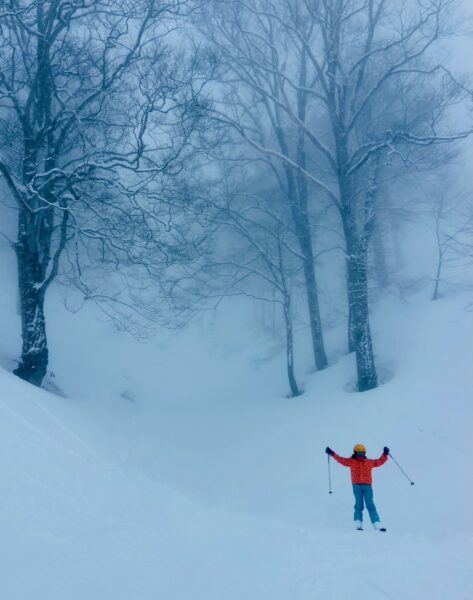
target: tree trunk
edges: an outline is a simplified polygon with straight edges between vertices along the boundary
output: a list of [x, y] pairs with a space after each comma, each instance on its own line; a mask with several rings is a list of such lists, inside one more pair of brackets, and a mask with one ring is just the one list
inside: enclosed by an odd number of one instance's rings
[[444, 259], [444, 246], [442, 242], [441, 231], [441, 222], [444, 217], [444, 198], [441, 196], [439, 205], [436, 210], [435, 217], [435, 232], [437, 247], [437, 256], [438, 254], [436, 273], [434, 281], [435, 282], [432, 296], [432, 300], [438, 299], [439, 295], [439, 289], [441, 273]]
[[309, 318], [312, 341], [312, 345], [316, 369], [321, 370], [325, 369], [328, 363], [325, 351], [322, 326], [319, 306], [317, 286], [309, 218], [307, 208], [307, 198], [300, 194], [301, 189], [297, 190], [293, 175], [287, 168], [286, 170], [289, 192], [291, 200], [291, 209], [295, 231], [303, 259], [303, 267], [309, 314]]
[[356, 352], [355, 320], [355, 316], [353, 310], [355, 303], [351, 296], [352, 292], [352, 286], [349, 284], [351, 267], [349, 258], [347, 259], [347, 263], [348, 301], [348, 352], [351, 353]]
[[373, 351], [369, 320], [367, 261], [366, 252], [357, 240], [352, 238], [350, 233], [347, 237], [347, 281], [349, 312], [349, 338], [353, 344], [356, 355], [357, 373], [357, 387], [360, 392], [375, 388], [378, 384]]
[[312, 249], [310, 241], [307, 244], [303, 242], [304, 263], [304, 272], [309, 313], [310, 325], [313, 351], [315, 359], [315, 363], [317, 370], [322, 370], [326, 368], [328, 364], [324, 346], [323, 334], [321, 322], [318, 298], [318, 292], [314, 269], [314, 262]]
[[294, 350], [293, 333], [290, 303], [290, 299], [288, 295], [286, 295], [284, 306], [284, 314], [286, 329], [286, 357], [288, 378], [291, 391], [291, 396], [294, 397], [301, 395], [301, 392], [298, 387], [294, 372]]
[[[328, 364], [324, 346], [323, 333], [320, 314], [317, 285], [315, 275], [315, 270], [309, 212], [308, 211], [308, 183], [306, 177], [299, 169], [296, 174], [296, 186], [298, 197], [298, 235], [301, 248], [304, 258], [304, 273], [306, 285], [313, 350], [317, 370], [325, 369]], [[301, 59], [299, 79], [299, 88], [297, 96], [297, 114], [301, 122], [306, 122], [308, 97], [307, 90], [307, 54], [305, 48], [301, 55]], [[298, 164], [304, 171], [307, 167], [306, 136], [299, 127], [296, 154]]]
[[[305, 187], [298, 186], [293, 172], [290, 167], [285, 166], [285, 172], [287, 184], [287, 191], [295, 232], [303, 258], [303, 262], [306, 292], [307, 296], [312, 344], [316, 370], [324, 370], [328, 366], [325, 350], [318, 298], [318, 292], [315, 274], [315, 269], [310, 228], [310, 222], [307, 207], [307, 195]], [[287, 147], [280, 131], [278, 137], [283, 152], [287, 155]]]
[[434, 288], [432, 296], [432, 300], [437, 300], [439, 297], [439, 289], [441, 273], [443, 262], [443, 253], [441, 249], [439, 248], [438, 252], [438, 256], [437, 267], [435, 276], [434, 281]]
[[19, 240], [16, 246], [22, 331], [22, 351], [18, 367], [13, 371], [16, 375], [34, 385], [40, 386], [47, 371], [49, 357], [44, 312], [45, 288], [43, 284], [43, 269], [37, 255], [30, 247], [27, 241], [27, 235], [24, 230], [20, 230]]
[[389, 283], [388, 272], [385, 248], [383, 237], [380, 227], [379, 217], [376, 216], [373, 232], [371, 238], [374, 262], [374, 271], [377, 284], [380, 289], [383, 289], [387, 287]]

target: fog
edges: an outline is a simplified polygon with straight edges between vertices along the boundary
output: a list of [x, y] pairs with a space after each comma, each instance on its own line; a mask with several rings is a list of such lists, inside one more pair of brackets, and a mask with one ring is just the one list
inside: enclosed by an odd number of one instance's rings
[[[8, 374], [57, 396], [52, 404], [71, 429], [86, 421], [90, 445], [124, 466], [218, 508], [297, 522], [299, 526], [322, 527], [304, 497], [288, 498], [285, 486], [265, 475], [262, 464], [277, 469], [273, 456], [283, 463], [284, 480], [305, 487], [304, 452], [312, 452], [311, 430], [322, 447], [324, 430], [342, 444], [352, 421], [355, 431], [383, 447], [375, 428], [404, 441], [398, 412], [383, 416], [380, 408], [402, 394], [401, 413], [416, 405], [415, 431], [422, 431], [424, 417], [435, 430], [443, 415], [427, 408], [427, 390], [443, 403], [436, 390], [448, 390], [447, 364], [458, 374], [457, 420], [462, 423], [472, 385], [463, 366], [470, 350], [462, 334], [471, 312], [473, 237], [472, 8], [461, 0], [163, 0], [20, 0], [0, 3], [0, 323], [0, 360], [9, 390], [22, 396]], [[246, 462], [233, 454], [236, 443], [246, 444], [243, 432], [264, 425], [266, 415], [271, 422], [265, 438], [249, 437], [246, 459], [269, 452], [246, 476]], [[229, 482], [215, 455], [223, 453], [241, 478], [239, 487]], [[420, 450], [423, 441], [406, 432], [407, 443]], [[231, 598], [217, 584], [213, 600]], [[283, 496], [281, 508], [272, 503], [270, 490]], [[418, 371], [428, 375], [424, 388], [413, 374]], [[359, 415], [349, 402], [367, 403]], [[285, 441], [285, 422], [295, 426]], [[442, 430], [446, 440], [455, 440], [453, 432]], [[437, 503], [431, 513], [444, 514]]]

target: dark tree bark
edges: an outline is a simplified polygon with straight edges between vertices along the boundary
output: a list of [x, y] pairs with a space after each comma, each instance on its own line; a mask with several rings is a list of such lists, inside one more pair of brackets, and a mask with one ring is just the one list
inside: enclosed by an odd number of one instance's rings
[[[49, 356], [44, 307], [47, 289], [58, 273], [59, 260], [66, 243], [67, 224], [69, 215], [65, 202], [61, 200], [62, 218], [58, 231], [54, 237], [52, 230], [54, 220], [53, 207], [37, 212], [31, 210], [25, 202], [19, 207], [18, 228], [18, 237], [14, 248], [17, 260], [19, 297], [22, 332], [22, 349], [18, 367], [13, 371], [17, 376], [39, 387], [47, 371]], [[56, 244], [54, 254], [51, 253], [52, 243]], [[45, 196], [49, 196], [46, 190]]]
[[14, 373], [21, 378], [35, 385], [40, 386], [47, 372], [49, 356], [44, 311], [44, 305], [45, 295], [44, 290], [35, 288], [33, 283], [37, 277], [38, 266], [21, 245], [17, 244], [18, 275], [21, 306], [22, 348], [19, 364]]

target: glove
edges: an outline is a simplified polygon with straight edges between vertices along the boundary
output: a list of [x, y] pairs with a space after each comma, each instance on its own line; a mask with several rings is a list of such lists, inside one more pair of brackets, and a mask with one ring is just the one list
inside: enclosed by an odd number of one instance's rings
[[386, 455], [389, 455], [390, 451], [388, 447], [385, 446], [383, 449], [383, 453]]
[[329, 455], [333, 455], [334, 453], [334, 452], [330, 447], [326, 447], [325, 452]]

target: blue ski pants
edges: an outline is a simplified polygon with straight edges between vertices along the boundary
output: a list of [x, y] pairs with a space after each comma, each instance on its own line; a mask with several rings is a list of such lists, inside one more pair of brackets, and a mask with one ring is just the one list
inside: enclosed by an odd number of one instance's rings
[[354, 521], [362, 521], [363, 519], [362, 513], [365, 505], [368, 511], [372, 524], [380, 521], [373, 499], [373, 492], [371, 484], [353, 484], [353, 490], [355, 498], [354, 515]]

